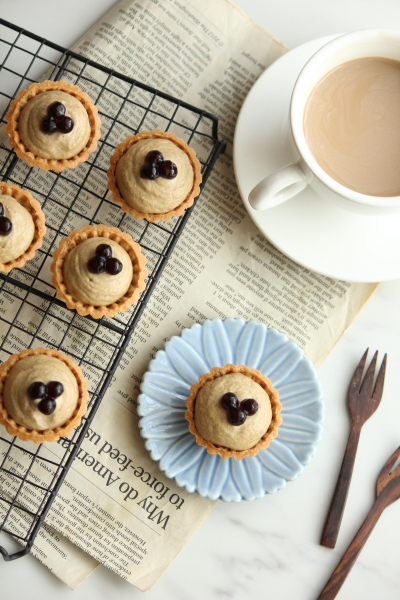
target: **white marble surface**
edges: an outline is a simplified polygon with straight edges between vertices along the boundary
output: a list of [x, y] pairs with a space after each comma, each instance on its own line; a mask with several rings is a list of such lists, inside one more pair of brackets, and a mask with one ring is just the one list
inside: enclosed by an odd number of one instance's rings
[[[383, 284], [363, 312], [344, 336], [321, 368], [320, 375], [325, 392], [326, 410], [325, 432], [316, 456], [299, 479], [277, 494], [252, 503], [230, 504], [219, 503], [185, 548], [147, 596], [148, 600], [174, 600], [221, 599], [250, 600], [258, 597], [276, 600], [315, 600], [373, 503], [376, 477], [382, 465], [400, 443], [400, 312], [399, 308], [400, 280]], [[236, 0], [237, 5], [291, 48], [314, 38], [338, 32], [371, 27], [399, 27], [400, 4], [392, 0], [252, 0]], [[349, 427], [345, 398], [348, 381], [359, 359], [367, 346], [373, 351], [388, 352], [388, 369], [382, 405], [363, 430], [352, 484], [337, 546], [333, 551], [321, 547], [318, 543], [340, 465]], [[341, 600], [400, 599], [400, 573], [398, 557], [400, 552], [400, 504], [387, 508], [339, 595]], [[113, 4], [114, 0], [70, 0], [64, 3], [50, 0], [0, 0], [0, 16], [45, 37], [68, 47]], [[46, 597], [71, 598], [71, 592], [34, 559], [28, 556], [12, 563], [5, 563], [0, 559], [0, 600], [42, 599]], [[105, 568], [101, 567], [74, 592], [74, 600], [85, 600], [89, 597], [101, 600], [139, 598], [141, 593]]]

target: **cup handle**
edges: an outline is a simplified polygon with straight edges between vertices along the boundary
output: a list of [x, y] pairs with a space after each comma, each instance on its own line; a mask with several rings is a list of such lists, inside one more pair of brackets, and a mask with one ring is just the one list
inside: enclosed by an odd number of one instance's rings
[[297, 163], [291, 163], [265, 178], [253, 188], [249, 195], [249, 201], [251, 206], [257, 210], [265, 210], [276, 206], [291, 198], [302, 191], [308, 184], [306, 176]]

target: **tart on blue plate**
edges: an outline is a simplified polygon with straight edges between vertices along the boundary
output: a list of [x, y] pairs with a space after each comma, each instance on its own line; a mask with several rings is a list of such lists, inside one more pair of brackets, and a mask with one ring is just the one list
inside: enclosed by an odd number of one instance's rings
[[272, 385], [268, 378], [261, 375], [260, 371], [241, 365], [226, 364], [222, 367], [212, 368], [208, 373], [201, 375], [198, 382], [191, 387], [191, 394], [186, 401], [187, 410], [185, 416], [189, 424], [189, 429], [196, 437], [197, 444], [205, 447], [210, 454], [217, 454], [224, 459], [232, 458], [240, 460], [247, 456], [256, 456], [261, 449], [266, 449], [272, 440], [278, 436], [278, 429], [282, 421], [279, 393]]
[[[147, 449], [162, 471], [188, 492], [195, 492], [212, 500], [220, 499], [228, 502], [255, 499], [276, 492], [298, 477], [314, 455], [321, 436], [324, 413], [323, 393], [316, 370], [298, 345], [288, 339], [286, 335], [259, 322], [228, 318], [208, 320], [183, 330], [179, 336], [173, 336], [151, 361], [142, 381], [138, 401], [139, 427]], [[241, 374], [248, 380], [248, 373], [254, 373], [251, 384], [266, 385], [265, 391], [271, 400], [271, 416], [273, 416], [273, 401], [277, 400], [275, 422], [279, 434], [253, 456], [247, 453], [241, 461], [232, 456], [225, 459], [218, 453], [212, 454], [206, 446], [198, 443], [185, 416], [188, 410], [187, 401], [192, 395], [195, 385], [197, 390], [194, 414], [199, 408], [200, 381], [204, 390], [209, 382], [227, 380], [229, 389], [215, 390], [220, 420], [237, 432], [243, 425], [232, 425], [228, 419], [236, 423], [246, 416], [244, 425], [252, 425], [263, 401], [254, 397], [254, 391], [234, 387], [233, 375]], [[229, 444], [214, 440], [214, 445], [224, 449]], [[274, 430], [266, 424], [268, 436]], [[257, 401], [258, 409], [254, 412], [255, 407], [253, 401]], [[280, 393], [277, 399], [273, 389]], [[278, 426], [281, 414], [283, 422]], [[242, 414], [237, 408], [241, 408], [246, 415]]]

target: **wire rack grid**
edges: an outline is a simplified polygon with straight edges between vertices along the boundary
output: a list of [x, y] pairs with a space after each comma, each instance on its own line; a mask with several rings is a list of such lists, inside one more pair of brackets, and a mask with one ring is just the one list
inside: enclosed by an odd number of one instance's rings
[[[107, 168], [115, 146], [128, 136], [142, 130], [158, 128], [174, 132], [194, 148], [202, 165], [203, 188], [218, 156], [225, 151], [226, 141], [218, 141], [218, 119], [212, 115], [50, 42], [1, 19], [0, 20], [0, 178], [30, 191], [41, 204], [46, 217], [46, 234], [43, 246], [23, 268], [13, 270], [7, 275], [0, 273], [0, 362], [26, 348], [44, 347], [57, 349], [71, 357], [82, 369], [88, 382], [90, 397], [88, 411], [81, 424], [55, 452], [47, 446], [24, 443], [0, 429], [0, 532], [7, 532], [23, 544], [23, 550], [11, 554], [0, 544], [0, 552], [5, 560], [12, 560], [28, 553], [80, 446], [146, 305], [181, 233], [191, 213], [191, 208], [181, 217], [162, 224], [136, 220], [113, 203], [107, 190]], [[97, 222], [115, 226], [128, 233], [139, 243], [146, 257], [149, 274], [145, 291], [135, 306], [111, 319], [105, 317], [97, 321], [89, 317], [81, 317], [57, 298], [50, 282], [51, 257], [60, 240], [73, 229]], [[78, 85], [89, 95], [98, 108], [102, 123], [101, 136], [96, 153], [92, 154], [87, 162], [70, 171], [45, 173], [19, 160], [8, 144], [4, 131], [5, 117], [12, 99], [35, 80], [62, 79]]]

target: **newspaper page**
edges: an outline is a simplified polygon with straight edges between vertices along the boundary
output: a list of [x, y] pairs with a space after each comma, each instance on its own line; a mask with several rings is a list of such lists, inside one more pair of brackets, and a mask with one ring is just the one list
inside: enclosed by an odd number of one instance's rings
[[[82, 446], [47, 518], [48, 525], [141, 590], [149, 589], [180, 550], [212, 508], [214, 503], [181, 489], [163, 475], [148, 455], [138, 430], [136, 408], [140, 382], [150, 360], [168, 338], [195, 323], [210, 318], [240, 317], [262, 321], [283, 331], [302, 348], [316, 366], [320, 365], [376, 289], [377, 284], [351, 284], [312, 273], [286, 258], [261, 235], [246, 213], [236, 187], [232, 164], [232, 143], [236, 119], [244, 98], [260, 74], [287, 49], [250, 20], [228, 0], [120, 0], [73, 48], [96, 61], [178, 97], [217, 115], [220, 122], [220, 136], [228, 140], [227, 152], [218, 161], [148, 305]], [[68, 440], [46, 445], [48, 456], [60, 455]], [[64, 570], [64, 581], [71, 577], [78, 561], [72, 558]], [[49, 545], [44, 563], [51, 568], [58, 558]], [[47, 474], [38, 468], [32, 472], [38, 481], [46, 481]], [[155, 116], [149, 124], [154, 128], [161, 125]], [[15, 485], [10, 474], [8, 485]], [[203, 151], [199, 142], [196, 152]], [[60, 537], [59, 548], [64, 548]]]
[[31, 550], [31, 554], [36, 557], [39, 561], [72, 590], [76, 589], [99, 565], [98, 561], [78, 547], [49, 525], [45, 523], [39, 531]]
[[[30, 552], [37, 559], [50, 571], [63, 582], [72, 590], [77, 588], [99, 565], [97, 561], [46, 523], [40, 528]], [[23, 523], [30, 525], [30, 521], [25, 512], [17, 508], [12, 514], [12, 518], [7, 521], [7, 528], [17, 535], [23, 535], [24, 531]], [[9, 552], [13, 551], [18, 552], [20, 549], [16, 543], [15, 548], [11, 549], [8, 544], [9, 540], [3, 539], [7, 535], [3, 533], [0, 536], [0, 544], [4, 545]], [[5, 484], [6, 478], [1, 478], [0, 484]], [[16, 478], [14, 483], [19, 483]], [[2, 489], [3, 498], [4, 493]]]

